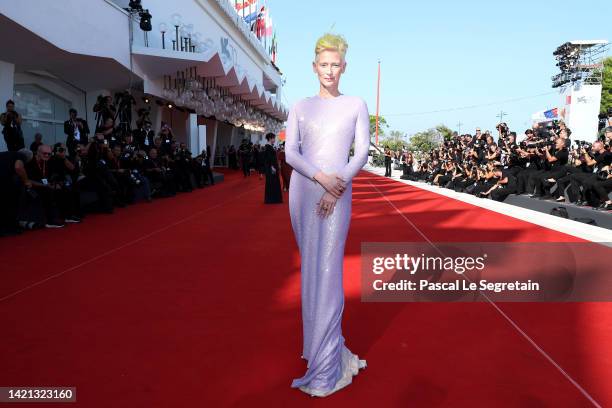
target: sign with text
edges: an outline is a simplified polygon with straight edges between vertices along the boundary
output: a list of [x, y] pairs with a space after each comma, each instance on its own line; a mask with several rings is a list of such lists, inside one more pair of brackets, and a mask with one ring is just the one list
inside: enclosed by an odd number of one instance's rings
[[362, 243], [361, 297], [364, 302], [463, 302], [480, 301], [527, 302], [565, 302], [612, 301], [612, 273], [610, 273], [612, 261], [612, 246], [608, 243], [576, 242], [558, 243], [431, 243], [425, 242], [379, 243]]

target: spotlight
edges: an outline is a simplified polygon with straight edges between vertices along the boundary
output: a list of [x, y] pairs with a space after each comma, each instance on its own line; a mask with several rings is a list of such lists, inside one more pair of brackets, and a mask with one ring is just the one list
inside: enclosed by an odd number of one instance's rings
[[137, 11], [142, 10], [141, 0], [131, 0], [129, 3], [129, 8]]
[[172, 103], [168, 103], [167, 106], [169, 109], [172, 109], [173, 107]]
[[147, 8], [139, 13], [140, 19], [140, 26], [141, 30], [147, 32], [152, 31], [152, 21], [151, 23], [152, 16], [149, 12]]
[[142, 99], [145, 104], [149, 104], [150, 102], [150, 100], [148, 96], [143, 96]]

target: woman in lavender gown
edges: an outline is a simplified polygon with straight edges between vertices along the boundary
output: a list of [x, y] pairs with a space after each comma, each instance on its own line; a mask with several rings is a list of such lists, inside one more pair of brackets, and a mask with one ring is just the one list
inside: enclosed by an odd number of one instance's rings
[[[303, 358], [308, 361], [306, 375], [293, 381], [292, 386], [314, 396], [326, 396], [350, 384], [360, 368], [367, 366], [365, 360], [361, 360], [346, 347], [341, 328], [341, 322], [344, 306], [343, 277], [343, 256], [351, 216], [352, 180], [367, 161], [369, 145], [369, 116], [366, 103], [360, 98], [341, 94], [338, 89], [340, 77], [346, 69], [345, 55], [348, 45], [341, 36], [326, 33], [316, 44], [313, 68], [320, 82], [319, 94], [297, 102], [289, 113], [286, 135], [286, 160], [294, 169], [289, 191], [289, 204], [291, 221], [301, 256], [301, 285], [303, 336]], [[354, 141], [354, 156], [349, 158], [349, 152]]]

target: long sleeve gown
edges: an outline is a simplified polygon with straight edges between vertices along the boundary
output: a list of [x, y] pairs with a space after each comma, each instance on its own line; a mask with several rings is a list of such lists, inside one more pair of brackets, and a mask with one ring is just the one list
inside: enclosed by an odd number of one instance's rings
[[[301, 289], [303, 332], [303, 357], [308, 361], [307, 370], [304, 376], [293, 381], [292, 386], [312, 395], [325, 396], [351, 383], [353, 376], [367, 364], [348, 350], [341, 329], [341, 322], [344, 305], [343, 278], [343, 260], [345, 244], [351, 218], [352, 180], [367, 161], [369, 146], [369, 116], [366, 104], [361, 98], [343, 95], [331, 98], [322, 98], [317, 95], [300, 101], [293, 106], [288, 117], [286, 135], [286, 160], [294, 169], [289, 191], [289, 205], [291, 221], [301, 258]], [[325, 219], [317, 215], [317, 204], [326, 190], [313, 179], [318, 171], [337, 174], [346, 180], [347, 188], [337, 202], [333, 213]], [[349, 151], [354, 141], [354, 155], [349, 159]]]

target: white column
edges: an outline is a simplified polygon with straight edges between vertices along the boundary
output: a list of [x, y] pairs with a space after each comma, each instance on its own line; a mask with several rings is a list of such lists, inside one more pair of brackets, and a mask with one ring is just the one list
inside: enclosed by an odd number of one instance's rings
[[156, 136], [160, 133], [161, 129], [162, 115], [163, 111], [163, 107], [153, 102], [150, 117], [150, 119], [152, 123], [152, 128], [154, 131]]
[[[3, 112], [5, 111], [5, 104], [9, 99], [13, 99], [14, 95], [14, 64], [9, 63], [0, 61], [0, 111]], [[7, 149], [3, 136], [0, 136], [0, 151], [6, 151]], [[22, 109], [18, 106], [16, 106], [16, 111], [21, 113]]]
[[187, 118], [186, 128], [188, 149], [193, 153], [194, 157], [198, 154], [197, 149], [199, 148], [198, 137], [197, 114], [193, 113], [190, 113]]
[[218, 130], [218, 125], [219, 121], [215, 120], [213, 134], [213, 141], [211, 149], [211, 156], [210, 163], [212, 169], [214, 167], [214, 163], [216, 151], [216, 146]]

